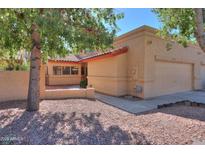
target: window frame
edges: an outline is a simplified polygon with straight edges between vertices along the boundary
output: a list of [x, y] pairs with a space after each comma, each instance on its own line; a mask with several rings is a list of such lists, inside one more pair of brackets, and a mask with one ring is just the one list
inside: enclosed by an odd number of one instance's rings
[[[71, 66], [70, 68], [71, 72], [70, 71], [71, 75], [79, 75], [79, 67], [75, 66]], [[72, 69], [73, 68], [77, 69], [77, 74], [73, 74]]]
[[[53, 75], [62, 75], [62, 67], [60, 66], [53, 66], [53, 71]], [[57, 68], [60, 70], [60, 74], [57, 73], [55, 73], [59, 71], [57, 70], [55, 71], [54, 69]]]
[[[71, 66], [62, 66], [62, 75], [71, 75]], [[64, 70], [65, 68], [69, 68], [68, 71], [69, 69], [69, 73], [68, 74], [64, 74]]]

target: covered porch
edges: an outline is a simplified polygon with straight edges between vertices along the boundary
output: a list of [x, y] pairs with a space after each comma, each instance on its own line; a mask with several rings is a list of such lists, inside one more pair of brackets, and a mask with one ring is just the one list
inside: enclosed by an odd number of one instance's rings
[[62, 61], [56, 60], [58, 61], [50, 60], [49, 60], [46, 67], [45, 77], [46, 79], [46, 88], [50, 89], [51, 88], [58, 88], [59, 86], [65, 88], [71, 86], [79, 86], [81, 81], [86, 80], [87, 78], [87, 63], [81, 63], [66, 61]]

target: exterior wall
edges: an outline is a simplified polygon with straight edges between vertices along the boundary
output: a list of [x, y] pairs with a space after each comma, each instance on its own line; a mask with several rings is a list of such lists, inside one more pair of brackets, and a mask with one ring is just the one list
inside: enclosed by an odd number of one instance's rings
[[[177, 43], [172, 41], [168, 41], [161, 38], [156, 35], [156, 30], [146, 26], [135, 30], [116, 38], [114, 45], [117, 48], [124, 46], [128, 46], [128, 51], [126, 54], [126, 62], [122, 63], [125, 66], [121, 66], [116, 62], [117, 57], [104, 60], [103, 61], [89, 62], [88, 66], [89, 74], [89, 84], [93, 84], [97, 91], [98, 91], [112, 95], [119, 96], [123, 94], [126, 94], [143, 98], [147, 98], [162, 95], [170, 92], [171, 93], [179, 92], [185, 90], [198, 89], [202, 89], [205, 79], [204, 71], [205, 61], [205, 55], [198, 46], [192, 45], [186, 48]], [[156, 71], [156, 64], [166, 65], [170, 69], [166, 72], [174, 74], [171, 76], [167, 76], [167, 81], [170, 81], [175, 78], [180, 79], [176, 81], [174, 80], [172, 81], [176, 83], [170, 83], [167, 88], [162, 86], [160, 78], [163, 72]], [[119, 76], [120, 71], [124, 71], [123, 82], [119, 80]], [[171, 49], [167, 51], [167, 43], [171, 44]], [[182, 79], [179, 77], [186, 78], [185, 81], [180, 81]], [[179, 80], [182, 84], [176, 85]], [[113, 74], [115, 74], [115, 77], [109, 77]], [[117, 83], [116, 77], [118, 78], [118, 82]]]
[[28, 90], [29, 78], [29, 72], [27, 71], [3, 71], [1, 72], [0, 73], [0, 102], [2, 101], [19, 100], [25, 100], [27, 97]]
[[88, 62], [88, 87], [92, 87], [96, 89], [95, 90], [103, 93], [113, 95], [117, 95], [117, 63], [115, 59], [117, 57], [111, 57], [113, 58], [103, 59], [98, 61], [94, 61]]
[[53, 75], [49, 75], [48, 80], [48, 85], [76, 85], [80, 84], [81, 78], [81, 76], [77, 75], [71, 75], [73, 76], [67, 75], [59, 75], [61, 76]]
[[127, 93], [127, 73], [126, 69], [127, 63], [127, 56], [126, 54], [122, 54], [115, 57], [110, 58], [101, 60], [88, 62], [88, 87], [94, 87], [96, 91], [111, 95], [118, 96], [126, 95]]
[[58, 90], [60, 89], [54, 90], [56, 89], [52, 90], [46, 90], [45, 93], [45, 99], [58, 99], [73, 98], [82, 98], [95, 99], [95, 92], [94, 88], [88, 88], [84, 89], [66, 89]]
[[40, 68], [40, 95], [41, 99], [44, 99], [45, 95], [45, 83], [46, 85], [45, 80], [46, 78], [45, 77], [46, 65], [44, 64], [42, 64]]
[[[145, 36], [146, 36], [145, 43], [145, 63], [144, 61], [145, 66], [144, 89], [144, 98], [154, 97], [155, 96], [161, 95], [168, 89], [165, 89], [162, 85], [160, 86], [159, 82], [157, 85], [157, 79], [155, 79], [159, 76], [156, 74], [157, 70], [156, 66], [160, 61], [162, 65], [166, 63], [170, 63], [170, 67], [171, 66], [173, 62], [176, 66], [178, 63], [178, 68], [182, 65], [179, 64], [183, 64], [187, 66], [189, 66], [188, 65], [192, 67], [191, 75], [192, 85], [192, 89], [201, 89], [202, 87], [203, 73], [200, 73], [202, 70], [203, 72], [201, 63], [205, 57], [205, 55], [199, 47], [192, 45], [186, 48], [175, 42], [164, 40], [160, 38], [153, 33], [147, 32]], [[185, 81], [184, 82], [188, 84], [189, 83], [188, 78], [185, 71], [183, 74], [181, 74], [181, 78], [184, 78]], [[179, 70], [176, 68], [175, 70], [168, 71], [177, 74]], [[167, 50], [167, 43], [172, 45], [171, 46], [171, 50]], [[182, 92], [183, 90], [183, 83], [178, 83], [181, 89]], [[167, 81], [171, 81], [171, 74], [169, 77], [167, 74]], [[181, 90], [176, 90], [172, 92], [175, 93], [173, 92], [178, 92]], [[172, 87], [174, 88], [178, 87], [176, 85]], [[180, 71], [184, 71], [186, 69], [182, 70]], [[179, 82], [180, 78], [178, 78]]]
[[117, 69], [117, 84], [116, 82], [117, 86], [116, 91], [118, 96], [120, 96], [127, 95], [128, 93], [127, 75], [127, 53], [125, 54], [123, 54], [116, 57]]
[[145, 93], [137, 93], [136, 91], [136, 87], [137, 85], [143, 87], [144, 83], [144, 67], [145, 45], [144, 41], [145, 43], [144, 31], [139, 31], [139, 33], [133, 33], [131, 32], [121, 36], [116, 39], [114, 45], [117, 48], [123, 46], [128, 46], [127, 59], [127, 65], [124, 66], [127, 76], [127, 94], [143, 98], [144, 97], [143, 94]]
[[[47, 85], [75, 85], [80, 84], [81, 78], [81, 64], [72, 64], [58, 63], [54, 63], [48, 62], [47, 66], [47, 70], [46, 81]], [[53, 66], [74, 66], [78, 67], [79, 71], [78, 75], [53, 75]]]
[[[19, 100], [27, 100], [29, 81], [29, 71], [0, 71], [0, 102], [4, 101]], [[45, 94], [45, 76], [44, 67], [42, 64], [41, 68], [40, 87], [40, 95], [41, 99], [43, 99]]]

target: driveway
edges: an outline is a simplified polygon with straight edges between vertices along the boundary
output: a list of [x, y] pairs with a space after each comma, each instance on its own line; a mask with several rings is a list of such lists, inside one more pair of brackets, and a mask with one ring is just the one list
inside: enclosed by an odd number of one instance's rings
[[205, 91], [187, 91], [189, 92], [184, 92], [168, 95], [161, 96], [143, 100], [136, 100], [134, 101], [122, 98], [105, 95], [100, 93], [96, 93], [96, 98], [101, 101], [105, 103], [123, 110], [128, 112], [130, 113], [137, 114], [155, 109], [157, 109], [158, 105], [173, 103], [180, 101], [188, 100], [193, 102], [204, 103], [205, 105]]

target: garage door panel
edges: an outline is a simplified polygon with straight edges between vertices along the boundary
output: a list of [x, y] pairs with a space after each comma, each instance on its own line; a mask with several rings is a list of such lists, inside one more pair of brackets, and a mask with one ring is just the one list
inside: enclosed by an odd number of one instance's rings
[[192, 90], [192, 65], [190, 64], [183, 64], [177, 63], [163, 62], [157, 61], [156, 64], [155, 79], [155, 83], [156, 95], [164, 95], [179, 92]]
[[201, 65], [200, 75], [201, 81], [201, 85], [204, 90], [205, 88], [205, 65]]

